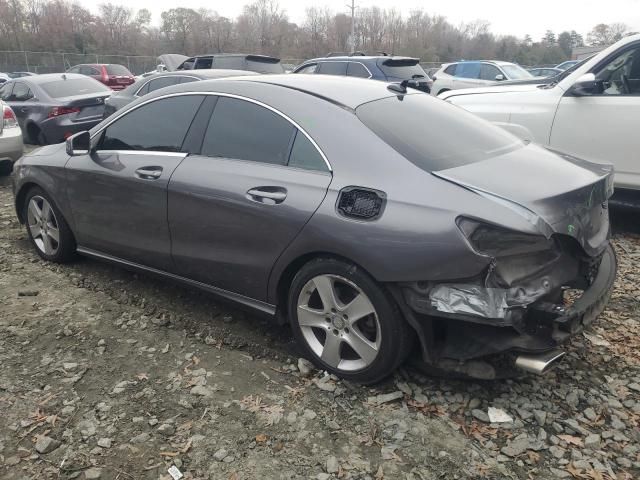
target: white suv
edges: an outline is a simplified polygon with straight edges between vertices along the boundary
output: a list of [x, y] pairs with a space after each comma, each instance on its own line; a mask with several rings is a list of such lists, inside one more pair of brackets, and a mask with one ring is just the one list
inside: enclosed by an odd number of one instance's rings
[[599, 163], [614, 163], [616, 189], [621, 197], [640, 198], [640, 35], [632, 35], [623, 39], [581, 64], [553, 79], [553, 83], [546, 85], [503, 85], [477, 89], [459, 90], [445, 93], [439, 97], [462, 107], [513, 132], [524, 139], [546, 145], [558, 151]]
[[518, 65], [509, 62], [493, 61], [465, 61], [453, 63], [444, 64], [441, 68], [433, 77], [434, 82], [431, 91], [432, 95], [437, 95], [446, 91], [457, 89], [467, 88], [482, 87], [495, 84], [498, 82], [508, 80], [523, 80], [535, 78], [532, 74]]

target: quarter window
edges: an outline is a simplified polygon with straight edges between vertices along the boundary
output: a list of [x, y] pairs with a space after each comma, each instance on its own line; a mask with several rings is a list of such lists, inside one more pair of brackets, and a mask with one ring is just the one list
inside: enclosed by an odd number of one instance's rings
[[283, 165], [287, 164], [292, 139], [295, 132], [295, 127], [285, 119], [266, 108], [247, 101], [224, 97], [220, 97], [217, 103], [205, 135], [202, 147], [202, 154], [207, 156], [245, 160], [272, 164]]
[[454, 65], [449, 65], [443, 72], [449, 75], [454, 76], [456, 75], [457, 64], [452, 64]]
[[150, 93], [161, 88], [162, 88], [174, 85], [178, 82], [178, 77], [168, 76], [166, 77], [158, 78], [150, 81], [148, 84], [148, 88], [145, 94]]
[[291, 152], [288, 165], [292, 167], [320, 171], [328, 171], [325, 161], [316, 148], [306, 136], [302, 132], [297, 131]]
[[107, 127], [98, 146], [98, 150], [137, 150], [171, 152], [180, 152], [185, 136], [204, 97], [199, 95], [186, 95], [161, 99], [140, 107], [126, 114]]
[[360, 63], [354, 62], [349, 62], [347, 72], [347, 76], [359, 77], [362, 78], [369, 78], [370, 74], [368, 70]]

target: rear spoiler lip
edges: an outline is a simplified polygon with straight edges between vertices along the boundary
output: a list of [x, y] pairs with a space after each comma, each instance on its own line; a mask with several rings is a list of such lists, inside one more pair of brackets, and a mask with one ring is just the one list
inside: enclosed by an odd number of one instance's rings
[[412, 61], [411, 65], [397, 65], [400, 66], [411, 66], [419, 64], [420, 60], [419, 58], [409, 57], [389, 57], [379, 62], [382, 65], [389, 66], [393, 66], [394, 63], [406, 64]]

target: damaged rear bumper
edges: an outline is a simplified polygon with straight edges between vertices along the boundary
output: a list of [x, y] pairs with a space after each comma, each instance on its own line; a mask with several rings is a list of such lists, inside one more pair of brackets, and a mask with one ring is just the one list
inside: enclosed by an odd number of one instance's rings
[[[549, 285], [549, 290], [529, 303], [516, 303], [513, 289], [483, 288], [462, 283], [457, 287], [453, 284], [430, 290], [430, 297], [416, 295], [415, 289], [397, 285], [391, 289], [406, 318], [418, 332], [425, 363], [436, 364], [444, 359], [463, 361], [506, 352], [531, 353], [547, 352], [555, 349], [573, 335], [592, 323], [603, 310], [610, 296], [616, 276], [617, 264], [615, 253], [610, 244], [603, 251], [588, 267], [588, 285], [570, 306], [564, 305], [562, 285]], [[430, 309], [424, 304], [425, 297], [430, 302]]]

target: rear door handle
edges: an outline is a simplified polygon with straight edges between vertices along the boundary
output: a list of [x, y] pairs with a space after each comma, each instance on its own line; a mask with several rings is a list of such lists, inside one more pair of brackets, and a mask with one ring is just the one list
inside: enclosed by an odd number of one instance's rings
[[153, 180], [157, 179], [161, 176], [163, 169], [159, 166], [150, 166], [138, 168], [135, 172], [136, 176], [139, 178], [147, 180]]
[[256, 187], [247, 191], [247, 199], [260, 203], [269, 204], [280, 204], [287, 198], [287, 189], [280, 187], [266, 186], [264, 187]]

